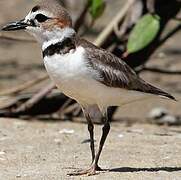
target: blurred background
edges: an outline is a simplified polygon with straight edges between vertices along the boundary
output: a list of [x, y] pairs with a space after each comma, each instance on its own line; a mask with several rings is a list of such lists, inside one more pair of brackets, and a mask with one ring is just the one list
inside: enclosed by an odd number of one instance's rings
[[[95, 44], [112, 52], [117, 56], [121, 58], [133, 68], [144, 79], [154, 85], [161, 88], [175, 96], [178, 102], [175, 102], [163, 99], [150, 99], [145, 101], [137, 102], [118, 108], [112, 108], [110, 111], [110, 116], [113, 122], [113, 139], [119, 135], [122, 136], [119, 132], [120, 128], [125, 133], [132, 132], [134, 136], [141, 135], [135, 141], [135, 148], [137, 141], [146, 140], [141, 138], [142, 133], [146, 137], [146, 133], [172, 136], [171, 131], [176, 128], [175, 132], [180, 133], [181, 117], [181, 38], [181, 23], [180, 0], [113, 0], [92, 0], [88, 1], [84, 0], [62, 0], [63, 5], [67, 8], [73, 18], [74, 26], [80, 35]], [[59, 144], [67, 138], [60, 136], [60, 129], [64, 127], [73, 130], [79, 134], [77, 139], [69, 140], [72, 131], [63, 131], [68, 139], [64, 145], [63, 152], [73, 140], [77, 143], [82, 137], [82, 126], [78, 126], [80, 122], [85, 122], [79, 107], [75, 102], [67, 98], [56, 89], [48, 77], [44, 67], [42, 59], [41, 48], [31, 36], [25, 32], [20, 32], [0, 32], [0, 118], [0, 134], [1, 138], [5, 138], [0, 144], [2, 145], [2, 152], [6, 153], [6, 147], [15, 154], [10, 154], [10, 163], [16, 161], [18, 165], [29, 163], [33, 166], [30, 162], [23, 159], [26, 155], [34, 164], [36, 157], [30, 157], [23, 147], [17, 145], [21, 142], [26, 147], [30, 146], [26, 142], [33, 144], [34, 150], [29, 149], [29, 152], [37, 152], [37, 156], [44, 152], [44, 157], [49, 163], [53, 160], [48, 158], [47, 151], [51, 149], [44, 144], [54, 147], [52, 152], [57, 158], [52, 166], [60, 167], [56, 164], [66, 160], [60, 155]], [[0, 27], [11, 21], [22, 19], [39, 0], [0, 0]], [[92, 116], [95, 117], [95, 123], [101, 124], [100, 116], [96, 113], [96, 109], [92, 109]], [[50, 143], [50, 139], [42, 139], [46, 141], [39, 140], [42, 136], [47, 138], [49, 136], [53, 138], [53, 142], [59, 145], [57, 148]], [[42, 171], [37, 168], [36, 171], [43, 175], [49, 167], [44, 167]], [[8, 140], [6, 141], [6, 137], [15, 137], [13, 146]], [[162, 166], [159, 159], [151, 162], [151, 166], [158, 164]], [[21, 171], [16, 171], [15, 175], [22, 177], [25, 170]], [[67, 166], [75, 162], [79, 164], [75, 156], [73, 162], [67, 161]], [[172, 138], [169, 142], [178, 142], [178, 146], [180, 140]], [[5, 169], [8, 164], [4, 159], [2, 167]], [[140, 145], [137, 150], [141, 152], [144, 146]], [[64, 124], [62, 124], [68, 122], [78, 122], [78, 124]], [[152, 145], [155, 143], [150, 135], [149, 137]], [[44, 163], [39, 156], [38, 164]], [[75, 153], [79, 152], [78, 148], [75, 152], [70, 148], [71, 153]], [[174, 164], [170, 157], [169, 164], [174, 166]], [[163, 141], [162, 137], [158, 137], [159, 142]], [[125, 152], [129, 148], [125, 143]], [[127, 162], [132, 164], [128, 156]], [[127, 142], [131, 141], [128, 134]], [[111, 150], [105, 155], [108, 157]], [[54, 168], [51, 172], [57, 172]], [[59, 132], [59, 136], [54, 133]], [[30, 139], [32, 134], [34, 139]], [[16, 148], [18, 153], [14, 153]], [[141, 157], [136, 160], [141, 161]], [[10, 175], [6, 177], [12, 179]], [[161, 149], [158, 153], [162, 154]], [[160, 127], [156, 125], [165, 125]], [[38, 147], [36, 143], [41, 144]], [[29, 121], [21, 121], [25, 119]], [[39, 133], [37, 135], [34, 130]], [[143, 167], [144, 163], [140, 165]]]
[[[132, 4], [128, 1], [121, 0], [113, 1], [109, 0], [101, 1], [102, 0], [89, 1], [77, 0], [76, 2], [72, 0], [65, 0], [63, 3], [72, 15], [74, 25], [80, 35], [94, 43], [113, 52], [114, 54], [123, 59], [132, 67], [147, 81], [173, 94], [179, 99], [181, 90], [180, 79], [181, 63], [180, 58], [181, 46], [179, 40], [181, 38], [180, 25], [180, 2], [176, 0], [169, 2], [160, 0], [156, 2], [150, 0], [146, 1], [137, 0]], [[23, 32], [1, 32], [0, 42], [1, 66], [0, 77], [1, 81], [0, 86], [1, 95], [0, 107], [2, 110], [2, 115], [6, 114], [5, 111], [17, 112], [15, 109], [42, 90], [41, 88], [46, 89], [50, 81], [46, 74], [43, 64], [41, 54], [41, 48], [31, 36]], [[49, 115], [56, 112], [61, 109], [58, 113], [62, 117], [68, 114], [72, 117], [72, 111], [76, 117], [80, 115], [80, 110], [75, 106], [68, 107], [74, 102], [68, 101], [55, 93], [58, 93], [55, 89], [53, 97], [54, 104], [50, 99], [43, 101], [32, 109], [28, 112], [24, 109], [18, 110], [18, 113], [9, 114], [13, 116], [26, 115], [37, 115], [44, 114]], [[146, 117], [153, 107], [161, 107], [168, 109], [174, 114], [180, 115], [180, 102], [176, 103], [166, 100], [156, 99], [145, 102], [138, 102], [127, 107], [121, 107], [121, 113], [122, 117]], [[10, 21], [17, 20], [23, 18], [38, 1], [23, 0], [25, 1], [16, 0], [18, 1], [1, 1], [0, 22], [2, 26]], [[160, 18], [158, 27], [153, 25], [153, 30], [149, 29], [149, 25], [153, 19], [143, 22], [146, 28], [140, 29], [137, 34], [132, 33], [136, 24], [148, 14], [152, 14]], [[150, 39], [145, 39], [144, 44], [139, 44], [139, 37], [144, 39], [142, 35], [147, 29]], [[134, 52], [128, 53], [128, 46], [136, 47], [140, 46], [140, 49], [133, 49]], [[52, 110], [47, 111], [46, 107], [47, 101], [50, 103], [49, 108]], [[138, 37], [137, 39], [130, 38], [131, 33]], [[47, 97], [48, 92], [39, 99]], [[139, 107], [144, 107], [138, 114]], [[67, 101], [66, 108], [62, 105]], [[110, 24], [115, 21], [114, 26]]]

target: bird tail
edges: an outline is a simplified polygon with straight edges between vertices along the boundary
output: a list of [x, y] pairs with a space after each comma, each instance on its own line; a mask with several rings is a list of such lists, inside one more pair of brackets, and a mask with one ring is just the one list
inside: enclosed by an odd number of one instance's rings
[[168, 93], [152, 85], [148, 83], [146, 83], [145, 81], [140, 84], [142, 87], [141, 88], [143, 92], [152, 94], [157, 95], [163, 97], [165, 97], [172, 100], [177, 101], [175, 97]]

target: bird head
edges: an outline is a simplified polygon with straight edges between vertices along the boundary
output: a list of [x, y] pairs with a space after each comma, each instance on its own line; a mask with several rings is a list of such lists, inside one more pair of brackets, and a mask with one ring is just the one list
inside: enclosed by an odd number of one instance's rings
[[37, 40], [43, 43], [44, 41], [48, 41], [57, 38], [62, 38], [59, 36], [69, 36], [75, 33], [72, 27], [72, 20], [69, 14], [66, 9], [62, 6], [60, 1], [58, 0], [42, 0], [38, 5], [34, 6], [25, 18], [19, 21], [9, 23], [2, 28], [3, 31], [7, 31], [24, 30], [28, 31], [31, 34], [35, 36]]

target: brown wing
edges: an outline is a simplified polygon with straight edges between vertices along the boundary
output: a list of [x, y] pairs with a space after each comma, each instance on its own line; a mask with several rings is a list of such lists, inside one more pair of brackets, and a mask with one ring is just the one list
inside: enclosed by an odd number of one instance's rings
[[97, 47], [85, 40], [79, 40], [79, 45], [83, 46], [86, 49], [88, 61], [89, 65], [95, 70], [97, 71], [101, 78], [96, 78], [96, 80], [102, 83], [107, 86], [111, 87], [122, 88], [126, 89], [131, 90], [139, 91], [167, 97], [171, 99], [175, 99], [174, 97], [158, 88], [155, 87], [151, 85], [143, 80], [123, 61], [122, 60], [111, 53], [103, 49]]

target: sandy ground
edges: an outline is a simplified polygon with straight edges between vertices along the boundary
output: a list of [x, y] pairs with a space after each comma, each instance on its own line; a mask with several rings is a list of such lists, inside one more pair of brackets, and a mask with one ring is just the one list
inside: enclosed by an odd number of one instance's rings
[[[136, 124], [128, 127], [124, 124], [113, 122], [110, 135], [108, 138], [100, 160], [100, 166], [106, 170], [97, 175], [89, 177], [84, 176], [78, 177], [68, 177], [66, 174], [79, 168], [83, 168], [88, 167], [90, 160], [90, 151], [88, 143], [85, 142], [88, 137], [87, 128], [85, 124], [81, 124], [66, 122], [41, 122], [33, 121], [29, 122], [13, 119], [0, 119], [0, 125], [1, 129], [0, 134], [0, 180], [12, 180], [16, 179], [29, 180], [38, 180], [91, 179], [98, 179], [105, 180], [116, 179], [131, 180], [135, 179], [140, 180], [177, 180], [181, 179], [181, 161], [180, 157], [181, 145], [181, 131], [179, 127], [167, 127], [161, 126]], [[98, 143], [101, 131], [101, 126], [96, 126], [95, 130], [96, 136], [96, 143]], [[65, 128], [68, 132], [64, 132]]]
[[[125, 106], [119, 109], [114, 118], [119, 121], [112, 123], [112, 129], [100, 160], [100, 164], [106, 171], [92, 177], [68, 177], [66, 174], [78, 168], [83, 168], [88, 167], [90, 160], [90, 151], [88, 143], [84, 143], [89, 138], [86, 124], [82, 123], [49, 120], [49, 121], [10, 119], [0, 118], [0, 180], [14, 180], [18, 179], [27, 180], [40, 180], [91, 179], [138, 180], [181, 180], [181, 159], [180, 155], [181, 149], [181, 129], [178, 125], [173, 127], [152, 125], [147, 122], [147, 117], [150, 110], [156, 107], [162, 107], [168, 109], [171, 114], [181, 116], [181, 101], [176, 103], [166, 100], [152, 99], [144, 102], [139, 102]], [[46, 73], [43, 67], [41, 59], [40, 47], [35, 43], [28, 43], [12, 41], [8, 41], [0, 38], [0, 90], [9, 89]], [[175, 70], [181, 70], [181, 63], [180, 59], [181, 55], [181, 45], [179, 41], [181, 34], [180, 32], [166, 43], [159, 51], [154, 54], [149, 64], [163, 67]], [[9, 21], [22, 18], [29, 10], [34, 1], [24, 0], [0, 0], [0, 26]], [[155, 74], [146, 72], [141, 74], [144, 79], [172, 93], [178, 100], [181, 99], [181, 95], [180, 76], [174, 76]], [[103, 18], [96, 23], [95, 30], [100, 31], [115, 15], [120, 8], [120, 0], [115, 1], [107, 0], [110, 3]], [[96, 124], [96, 143], [98, 143], [101, 132], [101, 126]], [[6, 34], [20, 37], [32, 39], [27, 33], [22, 33]], [[131, 119], [131, 123], [121, 122], [125, 119]], [[42, 85], [29, 90], [33, 92], [41, 87]], [[92, 40], [96, 38], [88, 34], [86, 37]], [[62, 133], [63, 129], [67, 129], [69, 133]], [[170, 22], [170, 27], [174, 27], [174, 22]], [[115, 11], [110, 11], [113, 7]]]

